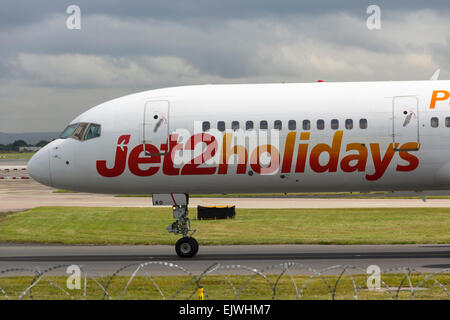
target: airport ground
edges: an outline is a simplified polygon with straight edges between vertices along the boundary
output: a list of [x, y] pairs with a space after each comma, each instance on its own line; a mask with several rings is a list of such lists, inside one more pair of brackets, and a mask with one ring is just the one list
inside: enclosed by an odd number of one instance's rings
[[[425, 202], [412, 192], [392, 197], [377, 194], [355, 198], [337, 194], [324, 199], [321, 195], [270, 198], [258, 197], [190, 198], [190, 204], [194, 218], [196, 205], [237, 205], [237, 219], [227, 221], [193, 221], [201, 247], [197, 257], [187, 260], [176, 257], [172, 244], [177, 240], [175, 236], [167, 234], [163, 227], [171, 221], [170, 208], [152, 208], [151, 197], [123, 197], [64, 192], [43, 186], [29, 179], [0, 180], [0, 270], [10, 270], [2, 275], [4, 279], [15, 279], [19, 289], [21, 281], [27, 282], [30, 270], [41, 270], [58, 265], [77, 264], [83, 266], [91, 276], [106, 277], [129, 264], [120, 274], [128, 277], [140, 263], [149, 262], [151, 274], [163, 283], [184, 274], [178, 266], [197, 276], [219, 262], [221, 274], [235, 274], [235, 281], [244, 281], [249, 272], [236, 266], [248, 266], [259, 271], [269, 268], [267, 274], [280, 274], [285, 263], [293, 263], [296, 267], [289, 271], [300, 281], [313, 273], [334, 277], [339, 274], [344, 266], [349, 266], [345, 273], [363, 274], [369, 265], [377, 265], [394, 279], [405, 270], [397, 268], [408, 266], [410, 271], [432, 274], [450, 268], [450, 231], [449, 227], [450, 207], [449, 191], [426, 193], [427, 198]], [[26, 166], [26, 160], [0, 160], [0, 169]], [[326, 291], [317, 291], [311, 287], [312, 298], [328, 295]], [[60, 268], [48, 273], [53, 276], [62, 276], [66, 270]], [[9, 171], [7, 175], [26, 176], [26, 171]], [[444, 273], [440, 280], [447, 286], [450, 281]], [[211, 277], [212, 287], [220, 281]], [[165, 261], [172, 265], [157, 264], [157, 261]], [[136, 281], [146, 281], [140, 275]], [[425, 296], [435, 290], [430, 287]], [[242, 245], [217, 245], [238, 243]], [[341, 265], [330, 270], [326, 268]]]
[[113, 299], [136, 299], [157, 300], [168, 299], [193, 300], [197, 299], [199, 285], [203, 288], [204, 298], [208, 300], [234, 300], [239, 299], [258, 300], [263, 299], [294, 300], [298, 299], [305, 300], [350, 300], [354, 299], [365, 300], [390, 300], [397, 299], [401, 300], [420, 299], [448, 299], [448, 293], [438, 284], [445, 284], [450, 282], [450, 276], [446, 274], [440, 274], [428, 279], [422, 275], [411, 275], [411, 288], [405, 284], [405, 276], [401, 273], [383, 275], [383, 288], [376, 290], [367, 290], [365, 275], [323, 276], [312, 277], [303, 275], [282, 276], [276, 275], [259, 276], [251, 277], [243, 275], [206, 275], [199, 279], [188, 276], [156, 276], [148, 277], [138, 275], [130, 280], [130, 276], [121, 276], [96, 278], [94, 282], [89, 277], [84, 288], [84, 280], [81, 290], [60, 290], [66, 286], [67, 276], [50, 276], [39, 282], [30, 290], [24, 290], [32, 283], [36, 283], [36, 278], [30, 277], [0, 278], [0, 288], [7, 286], [8, 290], [5, 295], [0, 294], [0, 300], [7, 298], [20, 298], [25, 300], [36, 299], [86, 299], [90, 300]]
[[[305, 198], [304, 196], [296, 198], [290, 197], [281, 198], [243, 197], [226, 197], [222, 198], [196, 197], [190, 197], [189, 206], [195, 208], [199, 205], [234, 205], [238, 208], [264, 208], [269, 209], [288, 208], [413, 208], [450, 207], [450, 199], [448, 192], [427, 192], [426, 197], [443, 197], [441, 198], [427, 198], [425, 202], [413, 193], [408, 193], [399, 198], [386, 197], [380, 198], [367, 197], [361, 198], [336, 197], [330, 198], [317, 197]], [[152, 201], [150, 197], [119, 197], [114, 195], [92, 194], [63, 192], [41, 185], [34, 181], [18, 180], [0, 181], [0, 196], [2, 200], [0, 206], [0, 212], [25, 210], [40, 206], [77, 206], [100, 207], [152, 207]], [[417, 198], [409, 198], [413, 196]]]

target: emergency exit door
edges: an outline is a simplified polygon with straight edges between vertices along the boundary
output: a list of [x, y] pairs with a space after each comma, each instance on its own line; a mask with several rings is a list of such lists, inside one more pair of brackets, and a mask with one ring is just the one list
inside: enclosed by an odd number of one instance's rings
[[[398, 146], [394, 149], [397, 151], [417, 151], [419, 146], [419, 122], [418, 99], [416, 96], [393, 97], [393, 139], [394, 147], [398, 142]], [[416, 142], [415, 147], [402, 150], [401, 147], [405, 142]]]

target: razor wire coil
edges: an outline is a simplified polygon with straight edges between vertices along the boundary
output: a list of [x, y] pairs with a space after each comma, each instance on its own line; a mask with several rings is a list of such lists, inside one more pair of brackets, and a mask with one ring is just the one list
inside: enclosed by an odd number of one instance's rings
[[[242, 298], [243, 291], [257, 278], [261, 278], [268, 286], [272, 299], [279, 299], [281, 279], [286, 276], [293, 289], [293, 293], [289, 298], [299, 300], [307, 298], [306, 293], [313, 280], [319, 280], [326, 287], [329, 298], [333, 300], [337, 299], [337, 292], [344, 279], [350, 280], [352, 298], [357, 300], [362, 290], [367, 290], [365, 286], [368, 275], [365, 270], [359, 267], [350, 265], [336, 265], [318, 270], [304, 264], [293, 262], [288, 262], [277, 264], [261, 269], [243, 265], [230, 265], [215, 263], [211, 265], [197, 276], [185, 268], [174, 263], [163, 261], [147, 261], [147, 262], [128, 264], [119, 268], [108, 277], [95, 277], [80, 265], [81, 276], [83, 280], [82, 299], [86, 300], [88, 296], [87, 282], [92, 281], [95, 287], [103, 293], [102, 299], [127, 299], [127, 294], [138, 276], [144, 277], [158, 293], [160, 299], [180, 299], [182, 294], [187, 294], [187, 299], [193, 299], [198, 296], [198, 289], [203, 288], [204, 299], [214, 299], [205, 280], [210, 276], [217, 276], [224, 281], [224, 288], [230, 288], [234, 298], [238, 300]], [[449, 284], [440, 282], [436, 277], [450, 272], [450, 268], [443, 269], [432, 273], [425, 273], [409, 267], [397, 267], [382, 271], [382, 275], [392, 274], [401, 275], [400, 285], [391, 286], [381, 278], [379, 289], [390, 295], [392, 299], [396, 300], [400, 298], [400, 292], [409, 292], [409, 299], [415, 299], [417, 291], [424, 290], [423, 286], [431, 281], [440, 291], [446, 299], [450, 299]], [[8, 275], [19, 273], [32, 276], [31, 282], [22, 289], [17, 297], [10, 294], [7, 285], [0, 286], [0, 297], [7, 300], [14, 299], [37, 299], [41, 298], [33, 293], [38, 284], [45, 283], [59, 292], [61, 296], [70, 299], [77, 299], [71, 292], [50, 278], [55, 272], [69, 268], [70, 264], [54, 265], [42, 271], [37, 268], [12, 268], [0, 270], [0, 280], [7, 279]], [[185, 276], [187, 280], [176, 289], [175, 293], [168, 295], [160, 284], [154, 279], [155, 275], [150, 269], [156, 266], [169, 269]], [[114, 296], [111, 292], [112, 283], [117, 277], [121, 276], [128, 271], [126, 283], [120, 290], [118, 295]], [[244, 279], [238, 286], [231, 280], [230, 275], [244, 275]], [[300, 285], [296, 282], [295, 275], [304, 275], [304, 282]], [[333, 271], [335, 278], [334, 282], [327, 278]], [[417, 285], [413, 284], [413, 277], [419, 278]], [[358, 281], [355, 277], [365, 275]]]

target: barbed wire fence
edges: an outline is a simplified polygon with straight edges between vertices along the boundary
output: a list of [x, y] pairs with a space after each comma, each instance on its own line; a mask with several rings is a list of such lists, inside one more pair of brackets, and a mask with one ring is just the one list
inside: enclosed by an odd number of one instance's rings
[[[318, 270], [303, 264], [292, 262], [280, 263], [261, 269], [257, 269], [242, 265], [229, 265], [218, 263], [213, 264], [198, 275], [192, 273], [183, 267], [170, 262], [158, 261], [128, 264], [121, 267], [107, 277], [95, 277], [79, 265], [82, 286], [75, 295], [73, 290], [66, 288], [55, 280], [55, 272], [64, 272], [71, 264], [56, 265], [43, 270], [27, 268], [11, 268], [0, 271], [0, 299], [53, 299], [47, 296], [42, 297], [35, 293], [35, 288], [39, 285], [45, 284], [57, 290], [58, 293], [55, 298], [80, 299], [88, 299], [89, 292], [87, 282], [92, 281], [94, 287], [102, 293], [94, 299], [120, 300], [135, 298], [126, 295], [133, 289], [142, 289], [142, 284], [132, 284], [140, 277], [147, 279], [149, 284], [158, 294], [158, 299], [197, 299], [198, 289], [204, 289], [204, 299], [217, 299], [213, 291], [208, 288], [208, 279], [212, 276], [222, 280], [220, 288], [231, 290], [230, 299], [239, 299], [243, 298], [254, 282], [263, 283], [268, 287], [265, 297], [272, 299], [338, 299], [340, 294], [355, 299], [369, 299], [367, 281], [369, 276], [363, 268], [350, 265], [336, 265]], [[425, 273], [409, 267], [397, 267], [381, 271], [380, 286], [372, 291], [376, 293], [383, 293], [382, 299], [416, 299], [417, 293], [434, 288], [436, 294], [425, 298], [450, 299], [448, 288], [450, 284], [450, 268], [442, 269], [432, 273]], [[167, 269], [187, 279], [171, 294], [167, 294], [166, 290], [154, 279], [162, 273], [152, 273], [151, 267]], [[16, 296], [9, 294], [8, 281], [13, 278], [17, 278], [17, 274], [23, 274], [31, 276], [32, 280], [24, 286]], [[307, 291], [317, 289], [318, 282], [325, 294], [308, 296]], [[126, 280], [123, 287], [112, 289], [114, 281], [119, 278]], [[386, 275], [392, 275], [396, 276], [395, 284], [388, 285], [390, 278], [385, 282]], [[285, 293], [287, 284], [291, 285], [290, 294]], [[241, 283], [236, 283], [235, 275], [240, 275]], [[437, 279], [441, 276], [447, 280], [443, 283]], [[152, 297], [139, 296], [139, 298], [156, 298]], [[252, 298], [258, 298], [258, 293]]]

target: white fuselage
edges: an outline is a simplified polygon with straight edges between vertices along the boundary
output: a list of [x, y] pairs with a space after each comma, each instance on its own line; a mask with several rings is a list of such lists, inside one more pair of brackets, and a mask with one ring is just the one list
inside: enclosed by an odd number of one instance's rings
[[40, 182], [57, 188], [88, 192], [145, 194], [158, 193], [223, 193], [400, 190], [450, 189], [450, 108], [449, 101], [450, 81], [412, 81], [405, 82], [318, 83], [302, 84], [212, 85], [180, 87], [147, 91], [127, 96], [104, 103], [89, 110], [75, 119], [71, 124], [96, 124], [101, 133], [93, 137], [56, 139], [41, 150], [31, 159], [28, 168], [32, 176]]

